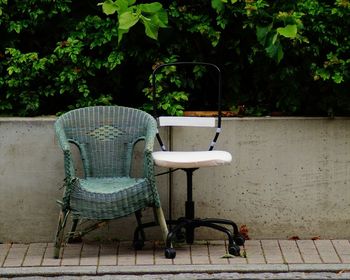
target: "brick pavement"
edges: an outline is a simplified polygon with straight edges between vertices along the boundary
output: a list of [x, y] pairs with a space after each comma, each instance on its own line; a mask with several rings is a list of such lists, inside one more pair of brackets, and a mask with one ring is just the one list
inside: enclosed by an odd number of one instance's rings
[[177, 256], [174, 260], [165, 259], [163, 249], [159, 242], [146, 242], [144, 249], [136, 252], [131, 248], [131, 242], [89, 243], [67, 244], [62, 251], [62, 258], [53, 260], [53, 243], [12, 244], [0, 244], [0, 268], [41, 267], [83, 267], [92, 266], [96, 267], [103, 266], [155, 266], [170, 265], [175, 267], [179, 265], [205, 265], [209, 266], [222, 265], [240, 265], [259, 264], [263, 265], [294, 264], [350, 264], [350, 242], [345, 240], [249, 240], [241, 250], [246, 252], [246, 258], [242, 257], [227, 258], [225, 241], [203, 241], [190, 245], [182, 245], [176, 248]]

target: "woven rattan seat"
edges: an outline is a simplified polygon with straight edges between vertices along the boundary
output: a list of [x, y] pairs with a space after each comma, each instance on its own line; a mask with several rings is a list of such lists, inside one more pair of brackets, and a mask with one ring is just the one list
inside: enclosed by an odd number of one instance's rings
[[95, 217], [103, 217], [103, 219], [113, 219], [123, 217], [135, 212], [140, 209], [140, 205], [146, 207], [154, 203], [154, 199], [152, 191], [147, 180], [143, 178], [119, 177], [121, 178], [94, 178], [80, 179], [71, 193], [70, 206], [73, 215], [82, 216], [86, 218], [95, 219]]
[[[161, 226], [164, 239], [167, 235], [167, 229], [160, 203], [159, 195], [155, 185], [152, 154], [154, 141], [156, 133], [156, 121], [152, 116], [140, 110], [118, 106], [97, 106], [73, 110], [64, 114], [58, 118], [55, 124], [56, 135], [64, 154], [65, 180], [65, 189], [62, 201], [60, 201], [61, 209], [55, 244], [55, 257], [59, 257], [61, 245], [67, 239], [72, 240], [86, 233], [99, 226], [76, 232], [79, 221], [88, 219], [100, 221], [104, 223], [108, 220], [124, 217], [135, 213], [138, 222], [140, 222], [141, 210], [148, 207], [154, 208], [156, 215], [156, 220]], [[143, 173], [138, 177], [131, 176], [133, 154], [135, 145], [140, 141], [144, 141], [143, 166]], [[78, 147], [83, 167], [84, 175], [81, 179], [76, 175], [74, 159], [71, 148], [72, 144]], [[67, 235], [63, 233], [69, 213], [73, 217], [72, 229]]]

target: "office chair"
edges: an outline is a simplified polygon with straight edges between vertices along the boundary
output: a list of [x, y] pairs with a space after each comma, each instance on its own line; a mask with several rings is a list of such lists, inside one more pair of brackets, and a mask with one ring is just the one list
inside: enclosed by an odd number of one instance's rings
[[[212, 167], [231, 163], [232, 157], [228, 151], [221, 151], [213, 150], [221, 131], [221, 70], [215, 65], [210, 63], [198, 62], [177, 62], [157, 66], [154, 70], [152, 76], [154, 108], [159, 127], [185, 126], [196, 127], [216, 127], [215, 133], [207, 151], [168, 151], [161, 138], [158, 131], [156, 136], [161, 147], [161, 151], [153, 152], [152, 155], [155, 165], [171, 169], [172, 171], [180, 169], [186, 173], [187, 183], [187, 200], [185, 203], [185, 216], [175, 220], [168, 220], [167, 223], [176, 225], [168, 233], [165, 246], [165, 257], [172, 259], [176, 257], [176, 252], [171, 243], [181, 236], [184, 229], [186, 242], [191, 245], [194, 241], [194, 229], [200, 227], [207, 227], [217, 230], [226, 234], [228, 239], [228, 252], [235, 256], [240, 256], [240, 247], [245, 241], [244, 237], [240, 234], [237, 226], [233, 221], [219, 218], [203, 218], [205, 219], [195, 218], [195, 209], [193, 197], [193, 174], [198, 168], [205, 167]], [[156, 77], [157, 73], [161, 68], [169, 66], [185, 66], [188, 65], [198, 65], [213, 68], [218, 74], [218, 107], [217, 118], [213, 117], [186, 117], [158, 116], [156, 110], [157, 106], [156, 89]], [[152, 226], [152, 224], [147, 224], [141, 225], [135, 230], [134, 243], [141, 250], [138, 237], [145, 227]], [[228, 227], [232, 227], [231, 231]]]

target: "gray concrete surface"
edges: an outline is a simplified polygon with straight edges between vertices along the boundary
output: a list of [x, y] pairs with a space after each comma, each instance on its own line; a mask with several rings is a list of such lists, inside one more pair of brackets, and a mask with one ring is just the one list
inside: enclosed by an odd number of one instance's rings
[[[347, 210], [350, 205], [350, 119], [341, 118], [333, 120], [322, 118], [250, 118], [234, 119], [224, 118], [223, 123], [223, 130], [216, 149], [224, 149], [232, 153], [235, 162], [228, 166], [198, 169], [194, 176], [194, 195], [196, 202], [196, 216], [229, 218], [235, 220], [239, 225], [246, 224], [251, 237], [262, 239], [268, 238], [283, 239], [293, 236], [308, 239], [319, 236], [323, 238], [347, 238], [350, 234], [350, 217]], [[53, 131], [54, 118], [0, 118], [0, 242], [49, 242], [53, 240], [57, 220], [58, 210], [55, 200], [60, 198], [63, 176], [63, 158], [55, 139]], [[188, 130], [177, 128], [172, 131], [173, 145], [175, 149], [206, 149], [213, 134], [202, 129]], [[131, 239], [134, 226], [134, 217], [116, 221], [92, 235], [90, 239]], [[184, 213], [185, 179], [183, 171], [177, 171], [173, 176], [174, 217]], [[166, 176], [158, 177], [158, 185], [166, 213], [168, 189]], [[221, 236], [200, 228], [197, 234], [198, 238], [218, 238]], [[148, 236], [153, 239], [159, 237], [158, 230], [154, 229]], [[199, 140], [196, 145], [190, 144], [191, 140]], [[145, 217], [149, 219], [151, 214], [148, 210]]]

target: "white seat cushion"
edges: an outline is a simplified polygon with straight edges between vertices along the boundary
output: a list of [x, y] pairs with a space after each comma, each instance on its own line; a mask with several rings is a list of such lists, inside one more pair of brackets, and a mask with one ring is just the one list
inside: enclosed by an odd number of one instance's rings
[[205, 167], [221, 165], [227, 164], [232, 161], [232, 157], [230, 153], [225, 151], [219, 151], [163, 151], [153, 152], [152, 155], [156, 165], [169, 168], [190, 168]]

